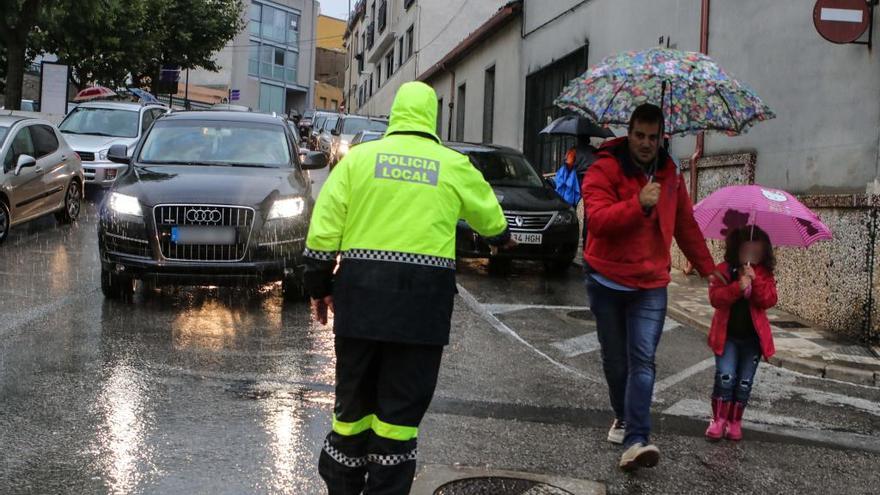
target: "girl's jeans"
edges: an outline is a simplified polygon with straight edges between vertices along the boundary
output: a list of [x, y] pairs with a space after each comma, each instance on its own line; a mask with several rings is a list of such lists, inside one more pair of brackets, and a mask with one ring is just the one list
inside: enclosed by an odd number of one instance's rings
[[753, 382], [761, 356], [761, 348], [757, 339], [743, 340], [728, 339], [725, 345], [723, 354], [716, 357], [716, 363], [715, 382], [713, 392], [713, 397], [722, 399], [724, 401], [734, 401], [747, 404], [752, 390]]

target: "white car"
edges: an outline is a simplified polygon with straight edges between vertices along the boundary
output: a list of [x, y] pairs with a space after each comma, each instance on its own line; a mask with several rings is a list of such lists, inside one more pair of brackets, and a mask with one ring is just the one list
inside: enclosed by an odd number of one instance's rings
[[68, 114], [58, 127], [67, 141], [81, 157], [86, 184], [107, 188], [111, 186], [126, 165], [111, 162], [107, 157], [110, 147], [116, 145], [125, 145], [130, 155], [137, 143], [156, 118], [160, 117], [169, 111], [167, 107], [157, 104], [144, 104], [125, 102], [87, 102], [79, 105]]
[[80, 214], [82, 201], [84, 180], [80, 159], [70, 147], [58, 129], [46, 120], [16, 115], [0, 116], [0, 158], [2, 165], [0, 172], [0, 242], [5, 240], [11, 227], [54, 212], [58, 222], [67, 223], [75, 221]]

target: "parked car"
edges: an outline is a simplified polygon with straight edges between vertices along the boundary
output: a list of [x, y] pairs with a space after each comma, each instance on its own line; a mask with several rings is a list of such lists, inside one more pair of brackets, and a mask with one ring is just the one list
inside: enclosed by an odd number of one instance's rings
[[115, 145], [125, 145], [130, 155], [136, 144], [142, 137], [155, 119], [167, 113], [169, 108], [159, 104], [142, 104], [130, 102], [89, 102], [81, 104], [69, 112], [59, 127], [68, 142], [81, 157], [87, 186], [110, 187], [125, 168], [125, 164], [113, 163], [108, 157], [109, 149]]
[[313, 123], [309, 133], [308, 143], [310, 150], [318, 150], [318, 138], [328, 117], [332, 116], [337, 114], [329, 112], [317, 111], [314, 116]]
[[74, 222], [80, 214], [83, 194], [84, 178], [79, 156], [73, 151], [55, 126], [46, 120], [21, 116], [0, 116], [0, 156], [3, 162], [2, 179], [0, 183], [0, 243], [6, 239], [11, 227], [53, 212], [60, 223]]
[[[32, 100], [28, 100], [24, 99], [21, 100], [20, 111], [27, 112], [40, 112], [40, 106], [39, 102]], [[0, 106], [0, 110], [5, 109], [5, 106]]]
[[388, 126], [388, 121], [366, 117], [353, 115], [344, 115], [338, 122], [335, 128], [331, 130], [331, 140], [329, 152], [329, 162], [331, 167], [344, 157], [348, 151], [356, 134], [362, 131], [375, 131], [384, 133]]
[[353, 137], [351, 141], [350, 148], [362, 143], [381, 139], [384, 135], [384, 132], [364, 130], [359, 132]]
[[302, 163], [293, 135], [283, 118], [264, 114], [236, 112], [195, 111], [169, 114], [156, 122], [129, 157], [125, 145], [114, 145], [109, 152], [110, 160], [128, 167], [113, 186], [99, 209], [99, 241], [102, 291], [107, 298], [126, 298], [133, 292], [133, 280], [140, 279], [156, 285], [224, 285], [257, 284], [281, 281], [285, 297], [302, 298], [302, 255], [313, 204], [311, 184], [302, 170], [324, 168], [327, 159], [320, 153], [310, 153]]
[[464, 258], [490, 258], [490, 266], [502, 267], [511, 259], [541, 260], [548, 271], [554, 273], [562, 272], [570, 266], [576, 254], [579, 241], [579, 223], [575, 210], [559, 196], [549, 182], [543, 179], [529, 163], [522, 153], [502, 146], [464, 143], [446, 143], [449, 147], [467, 156], [495, 191], [503, 210], [514, 240], [518, 241], [518, 246], [491, 256], [489, 245], [463, 221], [458, 223], [456, 248], [458, 256]]

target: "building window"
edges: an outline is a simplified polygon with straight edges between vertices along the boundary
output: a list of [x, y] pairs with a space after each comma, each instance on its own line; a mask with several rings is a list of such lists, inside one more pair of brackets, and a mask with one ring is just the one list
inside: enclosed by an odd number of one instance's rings
[[382, 83], [382, 67], [381, 63], [376, 65], [377, 76], [376, 85], [377, 88], [381, 87]]
[[373, 93], [373, 83], [374, 79], [372, 74], [370, 75], [369, 84], [369, 97], [372, 97]]
[[483, 100], [484, 104], [483, 113], [483, 143], [493, 143], [494, 114], [495, 82], [495, 65], [490, 68], [486, 70], [485, 74], [484, 91], [484, 96]]
[[404, 61], [404, 38], [402, 35], [400, 38], [399, 36], [398, 55], [398, 68], [402, 66]]
[[377, 26], [379, 34], [383, 33], [386, 26], [387, 12], [387, 1], [383, 0], [380, 4], [378, 11]]
[[255, 35], [260, 35], [261, 29], [261, 5], [256, 3], [252, 3], [249, 7], [249, 30], [250, 34]]
[[264, 83], [260, 85], [260, 110], [264, 112], [274, 112], [280, 114], [284, 114], [284, 88]]
[[248, 69], [250, 75], [281, 81], [292, 82], [296, 82], [298, 59], [298, 53], [273, 46], [267, 45], [250, 46], [249, 64]]
[[385, 58], [386, 68], [386, 78], [390, 78], [390, 77], [394, 72], [394, 52], [393, 48], [387, 53]]
[[414, 26], [412, 26], [407, 30], [406, 34], [407, 56], [407, 61], [413, 55], [414, 49]]
[[320, 104], [322, 109], [327, 109], [327, 98], [325, 97], [320, 97]]
[[456, 141], [464, 141], [465, 133], [465, 119], [466, 97], [466, 84], [463, 84], [458, 87], [457, 97], [455, 102], [456, 110]]
[[442, 97], [438, 99], [437, 113], [436, 122], [436, 132], [438, 137], [442, 135], [442, 129], [443, 103], [444, 101]]
[[250, 16], [250, 27], [249, 32], [253, 35], [261, 36], [266, 39], [285, 44], [289, 46], [297, 46], [299, 39], [299, 28], [300, 16], [296, 14], [269, 6], [256, 3], [252, 3], [249, 8]]
[[331, 99], [331, 109], [335, 110], [339, 108], [339, 105], [338, 100], [334, 99]]
[[416, 0], [405, 0], [404, 2], [404, 6], [407, 10], [412, 6], [415, 1]]

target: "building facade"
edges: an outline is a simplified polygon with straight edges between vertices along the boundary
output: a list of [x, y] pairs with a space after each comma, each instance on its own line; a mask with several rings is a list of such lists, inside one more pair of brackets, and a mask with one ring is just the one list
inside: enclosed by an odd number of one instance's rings
[[248, 23], [244, 29], [215, 56], [221, 71], [215, 73], [202, 70], [191, 72], [190, 83], [217, 89], [226, 89], [230, 102], [247, 106], [256, 110], [286, 114], [291, 110], [303, 111], [311, 107], [314, 99], [315, 41], [319, 3], [315, 0], [248, 0], [243, 15]]
[[350, 16], [345, 42], [348, 53], [345, 81], [345, 97], [348, 111], [371, 116], [388, 115], [396, 91], [404, 82], [416, 80], [422, 72], [436, 63], [506, 3], [501, 0], [463, 0], [449, 1], [427, 0], [359, 0]]
[[347, 25], [346, 21], [323, 15], [319, 15], [317, 25], [315, 80], [315, 96], [313, 104], [314, 108], [325, 110], [339, 110], [343, 101], [343, 93], [347, 53], [344, 47], [344, 36]]

